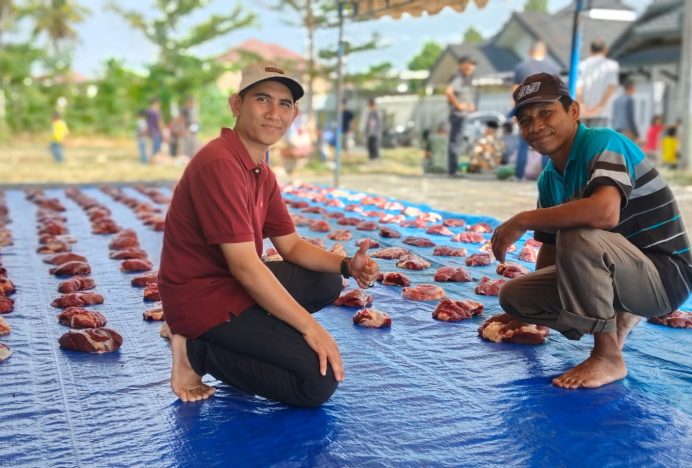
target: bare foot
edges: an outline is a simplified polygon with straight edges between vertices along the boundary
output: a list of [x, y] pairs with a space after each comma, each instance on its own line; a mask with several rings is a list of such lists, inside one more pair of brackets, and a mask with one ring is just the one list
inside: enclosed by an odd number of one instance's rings
[[572, 389], [579, 388], [597, 388], [621, 379], [626, 378], [627, 370], [617, 339], [616, 333], [594, 333], [595, 345], [590, 357], [583, 362], [552, 381], [554, 385], [564, 388]]
[[625, 341], [627, 337], [633, 328], [638, 324], [642, 317], [627, 312], [621, 311], [617, 313], [617, 327], [616, 332], [620, 351], [623, 349]]
[[173, 359], [171, 377], [171, 387], [173, 391], [183, 402], [196, 401], [208, 398], [213, 395], [215, 391], [214, 387], [209, 386], [203, 383], [201, 377], [192, 369], [187, 355], [186, 338], [180, 335], [174, 334], [170, 336]]
[[167, 339], [170, 339], [172, 335], [170, 328], [166, 322], [164, 322], [160, 329], [160, 336]]

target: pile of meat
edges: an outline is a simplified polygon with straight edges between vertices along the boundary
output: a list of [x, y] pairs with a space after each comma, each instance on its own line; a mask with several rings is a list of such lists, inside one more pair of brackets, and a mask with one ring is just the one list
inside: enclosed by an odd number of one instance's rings
[[671, 313], [661, 316], [648, 318], [648, 322], [649, 322], [675, 328], [692, 328], [692, 313], [684, 312], [678, 310]]
[[547, 327], [539, 325], [521, 323], [507, 314], [502, 314], [492, 317], [485, 321], [478, 331], [479, 336], [486, 340], [498, 343], [500, 342], [524, 344], [543, 344], [550, 331]]

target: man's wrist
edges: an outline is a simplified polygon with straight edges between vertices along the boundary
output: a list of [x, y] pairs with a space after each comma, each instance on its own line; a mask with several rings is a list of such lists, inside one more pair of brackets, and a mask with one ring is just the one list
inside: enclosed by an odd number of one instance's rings
[[340, 267], [340, 271], [341, 275], [345, 278], [350, 278], [350, 263], [351, 257], [346, 256], [342, 259]]

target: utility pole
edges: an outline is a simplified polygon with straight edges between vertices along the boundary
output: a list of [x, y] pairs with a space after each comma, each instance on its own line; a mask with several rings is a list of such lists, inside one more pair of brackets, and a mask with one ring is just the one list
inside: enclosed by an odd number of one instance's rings
[[682, 127], [680, 161], [680, 166], [684, 169], [689, 168], [690, 160], [692, 149], [692, 0], [685, 0], [682, 23], [682, 38], [680, 60], [680, 70], [679, 75], [681, 112], [679, 114], [682, 118]]
[[334, 181], [334, 188], [339, 188], [339, 178], [341, 167], [343, 112], [344, 108], [343, 103], [343, 66], [344, 44], [343, 40], [344, 26], [344, 0], [338, 0], [338, 22], [339, 20], [338, 33], [337, 72], [336, 99], [336, 122], [337, 126], [336, 130]]

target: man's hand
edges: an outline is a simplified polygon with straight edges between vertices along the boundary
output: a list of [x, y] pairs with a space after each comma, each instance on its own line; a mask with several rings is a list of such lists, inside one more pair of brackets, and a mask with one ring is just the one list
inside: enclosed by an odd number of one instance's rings
[[507, 249], [519, 239], [526, 231], [521, 222], [521, 217], [522, 213], [519, 213], [497, 227], [494, 232], [491, 239], [491, 243], [493, 254], [500, 263], [504, 263]]
[[379, 273], [379, 268], [377, 264], [372, 258], [367, 255], [367, 251], [369, 247], [370, 242], [368, 239], [364, 239], [361, 243], [358, 251], [349, 263], [349, 270], [351, 275], [357, 282], [360, 288], [367, 288], [373, 285]]
[[343, 365], [338, 347], [336, 343], [329, 333], [322, 327], [315, 322], [315, 326], [303, 333], [303, 337], [307, 344], [315, 351], [318, 356], [321, 376], [326, 376], [328, 363], [332, 367], [336, 380], [341, 383], [344, 379], [344, 374]]

